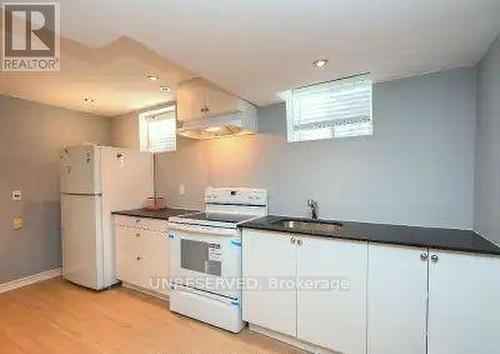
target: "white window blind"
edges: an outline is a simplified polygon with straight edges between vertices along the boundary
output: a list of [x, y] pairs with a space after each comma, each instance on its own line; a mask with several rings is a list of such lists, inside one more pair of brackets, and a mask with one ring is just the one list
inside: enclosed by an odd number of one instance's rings
[[157, 153], [171, 151], [176, 151], [176, 115], [174, 111], [164, 113], [152, 116], [146, 118], [147, 127], [148, 149], [150, 152]]
[[291, 90], [287, 93], [287, 102], [286, 106], [287, 114], [288, 140], [290, 142], [369, 135], [373, 135], [372, 104], [372, 82], [367, 76], [360, 76], [354, 78], [344, 79]]

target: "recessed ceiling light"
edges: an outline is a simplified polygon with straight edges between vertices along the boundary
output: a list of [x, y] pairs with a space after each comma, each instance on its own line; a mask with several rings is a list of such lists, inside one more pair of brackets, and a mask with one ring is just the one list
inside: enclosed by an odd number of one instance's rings
[[151, 74], [147, 75], [148, 80], [152, 81], [156, 81], [159, 80], [159, 75], [154, 74]]
[[169, 89], [171, 88], [165, 85], [161, 85], [160, 87], [160, 91], [165, 93], [170, 92], [171, 89]]
[[328, 60], [326, 59], [320, 59], [318, 60], [317, 60], [312, 63], [314, 67], [320, 68], [324, 67], [328, 64]]

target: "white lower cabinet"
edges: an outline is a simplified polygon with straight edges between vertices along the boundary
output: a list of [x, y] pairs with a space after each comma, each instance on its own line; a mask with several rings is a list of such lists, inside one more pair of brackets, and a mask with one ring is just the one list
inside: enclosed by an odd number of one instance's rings
[[[500, 302], [500, 257], [476, 254], [392, 245], [313, 237], [266, 231], [243, 229], [243, 277], [257, 281], [261, 288], [243, 290], [243, 317], [258, 330], [314, 352], [321, 348], [344, 354], [499, 354]], [[269, 289], [266, 284], [275, 284], [280, 280], [289, 285], [295, 278], [295, 286]], [[326, 290], [319, 285], [321, 281], [329, 286]]]
[[276, 281], [295, 281], [296, 273], [296, 245], [291, 243], [291, 236], [287, 234], [262, 232], [260, 231], [244, 229], [243, 234], [243, 276], [247, 283], [253, 289], [248, 289], [243, 292], [243, 316], [245, 321], [291, 336], [296, 336], [296, 302], [297, 296], [295, 288], [289, 289], [271, 289], [276, 286]]
[[496, 257], [431, 250], [429, 264], [429, 309], [428, 332], [428, 354], [496, 354], [500, 352], [500, 259]]
[[289, 234], [243, 229], [243, 275], [250, 285], [253, 281], [262, 287], [257, 289], [245, 290], [243, 296], [243, 307], [244, 319], [250, 323], [329, 350], [349, 354], [366, 354], [366, 293], [367, 271], [367, 243], [306, 237]]
[[151, 289], [150, 278], [152, 274], [151, 261], [143, 252], [134, 252], [130, 250], [119, 250], [117, 258], [118, 261], [117, 266], [117, 278], [122, 281], [138, 286], [145, 289]]
[[297, 317], [298, 339], [341, 353], [358, 354], [366, 354], [366, 299], [368, 248], [367, 242], [353, 242], [334, 239], [300, 237], [297, 249], [297, 270], [298, 280]]
[[169, 261], [168, 263], [168, 236], [166, 227], [167, 221], [151, 220], [140, 218], [135, 218], [124, 216], [115, 216], [116, 263], [116, 268], [117, 278], [123, 282], [133, 285], [148, 291], [152, 291], [164, 295], [168, 295], [168, 285], [167, 287]]
[[500, 258], [485, 255], [404, 247], [369, 244], [368, 325], [368, 354], [469, 354], [473, 353], [494, 354], [499, 353], [498, 330], [500, 323], [500, 308], [498, 304], [500, 297]]
[[427, 265], [428, 253], [426, 248], [401, 247], [370, 243], [369, 247], [368, 316], [368, 354], [426, 354], [427, 286]]

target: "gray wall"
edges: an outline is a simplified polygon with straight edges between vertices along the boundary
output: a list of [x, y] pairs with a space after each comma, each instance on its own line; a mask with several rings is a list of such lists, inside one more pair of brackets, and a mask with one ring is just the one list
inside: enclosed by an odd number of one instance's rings
[[[375, 133], [373, 137], [351, 138], [287, 144], [284, 105], [276, 105], [260, 109], [260, 135], [202, 142], [181, 140], [179, 151], [157, 156], [157, 184], [159, 192], [165, 196], [169, 205], [196, 208], [203, 208], [203, 191], [206, 186], [244, 186], [268, 188], [270, 193], [270, 212], [274, 214], [306, 215], [306, 199], [314, 198], [319, 201], [321, 217], [364, 221], [433, 226], [469, 228], [473, 226], [474, 162], [476, 77], [475, 68], [463, 68], [379, 84], [374, 89], [374, 111]], [[187, 194], [179, 195], [179, 184], [185, 184]]]
[[478, 65], [477, 135], [476, 142], [476, 170], [475, 229], [484, 236], [500, 244], [500, 37], [497, 37], [496, 41], [492, 44], [487, 54]]
[[[0, 283], [56, 268], [61, 265], [60, 236], [60, 223], [58, 175], [58, 147], [86, 142], [108, 143], [110, 132], [110, 123], [108, 119], [39, 104], [5, 96], [0, 96]], [[25, 227], [15, 232], [11, 225], [12, 219], [15, 215], [25, 217]], [[11, 201], [11, 191], [22, 189], [23, 201]]]
[[114, 146], [131, 148], [139, 150], [140, 148], [139, 122], [138, 117], [139, 112], [137, 111], [120, 116], [111, 118], [111, 140]]

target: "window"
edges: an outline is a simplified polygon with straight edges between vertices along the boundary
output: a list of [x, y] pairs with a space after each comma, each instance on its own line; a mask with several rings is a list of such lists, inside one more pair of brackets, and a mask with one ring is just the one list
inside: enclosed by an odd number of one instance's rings
[[172, 151], [176, 151], [176, 113], [175, 106], [171, 106], [152, 111], [141, 113], [139, 119], [140, 123], [141, 149], [143, 151], [149, 151], [153, 153], [158, 153]]
[[352, 78], [339, 80], [290, 90], [286, 94], [286, 102], [288, 137], [288, 141], [292, 142], [347, 137], [373, 135], [372, 104], [372, 81], [364, 75]]

